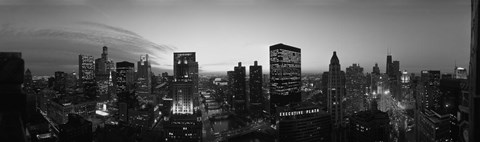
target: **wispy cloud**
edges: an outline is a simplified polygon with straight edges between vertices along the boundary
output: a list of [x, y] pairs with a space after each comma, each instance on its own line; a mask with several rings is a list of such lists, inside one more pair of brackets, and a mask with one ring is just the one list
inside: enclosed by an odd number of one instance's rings
[[[158, 44], [147, 39], [132, 31], [118, 27], [113, 26], [100, 23], [88, 22], [77, 22], [64, 25], [48, 26], [30, 26], [26, 25], [3, 23], [5, 24], [0, 25], [0, 42], [4, 41], [23, 39], [23, 42], [27, 42], [30, 40], [35, 40], [44, 39], [48, 40], [52, 39], [92, 45], [96, 45], [99, 47], [94, 50], [99, 52], [93, 52], [99, 54], [101, 46], [107, 46], [111, 49], [114, 49], [118, 53], [110, 53], [114, 55], [119, 53], [121, 58], [122, 57], [128, 56], [132, 58], [138, 59], [140, 55], [147, 54], [151, 57], [153, 67], [160, 67], [165, 61], [164, 55], [165, 56], [177, 49], [171, 46]], [[65, 45], [63, 49], [55, 49], [58, 50], [63, 50], [69, 52], [86, 51], [90, 51], [94, 49], [71, 49], [70, 45]], [[23, 46], [26, 48], [37, 48], [34, 46]], [[69, 42], [61, 42], [63, 44]], [[44, 49], [47, 51], [50, 49]]]

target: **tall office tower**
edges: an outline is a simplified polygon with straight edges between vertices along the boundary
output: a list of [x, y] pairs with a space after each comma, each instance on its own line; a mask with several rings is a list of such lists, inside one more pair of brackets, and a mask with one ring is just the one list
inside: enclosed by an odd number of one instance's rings
[[137, 88], [136, 92], [140, 94], [138, 95], [147, 95], [151, 94], [151, 66], [149, 61], [148, 54], [140, 56], [140, 60], [137, 64]]
[[67, 93], [73, 93], [75, 90], [77, 86], [75, 85], [77, 85], [77, 81], [76, 72], [71, 72], [73, 73], [66, 73], [66, 83], [65, 88], [66, 86]]
[[467, 79], [467, 69], [460, 67], [455, 67], [454, 74], [454, 79]]
[[262, 66], [259, 66], [257, 61], [254, 61], [254, 65], [249, 67], [249, 72], [250, 80], [249, 78], [250, 96], [249, 94], [250, 98], [247, 100], [250, 100], [250, 107], [253, 111], [252, 114], [261, 114], [264, 109], [264, 106], [261, 104], [264, 104], [264, 101], [262, 87], [263, 81], [262, 76], [263, 78], [262, 70]]
[[345, 123], [344, 119], [345, 113], [345, 104], [343, 100], [345, 99], [345, 73], [341, 69], [338, 57], [334, 51], [331, 59], [329, 67], [328, 88], [327, 94], [328, 96], [328, 112], [331, 114], [333, 127], [333, 131], [335, 135], [332, 139], [335, 141], [344, 141], [343, 130]]
[[276, 112], [276, 108], [280, 106], [284, 106], [291, 103], [301, 102], [301, 50], [302, 49], [283, 44], [277, 44], [270, 46], [270, 114], [275, 116]]
[[192, 115], [194, 113], [193, 98], [193, 83], [190, 81], [186, 82], [182, 82], [178, 81], [180, 82], [174, 82], [172, 86], [173, 106], [172, 110], [173, 115], [180, 114], [188, 114]]
[[105, 45], [103, 48], [103, 50], [101, 56], [101, 58], [96, 59], [95, 62], [95, 73], [96, 75], [101, 74], [107, 74], [107, 63], [106, 65], [108, 58], [108, 49]]
[[472, 20], [471, 43], [469, 71], [470, 91], [470, 114], [469, 116], [471, 121], [469, 125], [469, 141], [473, 142], [480, 141], [480, 121], [479, 123], [480, 117], [480, 91], [478, 90], [480, 87], [480, 82], [479, 84], [480, 79], [477, 68], [478, 68], [480, 63], [480, 59], [478, 53], [478, 46], [480, 46], [479, 41], [480, 34], [479, 21], [479, 12], [480, 6], [478, 0], [472, 0]]
[[174, 80], [180, 81], [182, 82], [189, 81], [193, 83], [192, 87], [193, 94], [192, 99], [193, 97], [193, 105], [194, 109], [198, 109], [199, 105], [198, 83], [198, 62], [196, 62], [196, 56], [195, 52], [176, 52], [178, 53], [174, 53]]
[[32, 87], [33, 83], [33, 79], [31, 71], [28, 69], [25, 71], [24, 80], [24, 87], [27, 89], [34, 89], [32, 88], [33, 86]]
[[124, 62], [120, 62], [116, 63], [117, 68], [116, 69], [116, 83], [117, 89], [116, 93], [118, 94], [124, 92], [128, 92], [133, 87], [135, 75], [134, 74], [134, 63], [126, 62], [128, 61], [122, 61]]
[[373, 68], [372, 74], [379, 75], [380, 75], [380, 69], [377, 63], [375, 63], [375, 66]]
[[246, 74], [245, 67], [241, 65], [241, 61], [237, 64], [239, 65], [234, 67], [233, 86], [233, 106], [235, 110], [235, 112], [240, 113], [245, 113], [247, 110], [247, 104], [248, 104], [247, 100], [246, 87], [246, 78], [245, 80]]
[[439, 88], [440, 82], [440, 71], [427, 70], [423, 70], [422, 72], [421, 70], [421, 80], [420, 87], [421, 87], [417, 93], [421, 93], [418, 95], [421, 102], [420, 111], [422, 111], [426, 109], [434, 109], [434, 110], [440, 107], [439, 100], [440, 102], [440, 92]]
[[66, 73], [65, 73], [61, 71], [57, 71], [57, 73], [56, 71], [54, 75], [55, 77], [54, 86], [54, 90], [59, 92], [61, 93], [65, 93], [66, 87]]
[[278, 129], [279, 129], [278, 133], [280, 142], [316, 142], [331, 141], [331, 130], [332, 128], [330, 115], [326, 112], [322, 110], [322, 108], [316, 105], [308, 103], [299, 103], [297, 104], [291, 104], [291, 106], [284, 106], [278, 107]]
[[395, 78], [393, 79], [398, 80], [400, 75], [401, 75], [400, 68], [400, 62], [398, 61], [393, 61], [392, 65], [391, 78]]
[[[329, 98], [327, 97], [328, 87], [328, 80], [329, 72], [323, 72], [322, 77], [322, 93], [324, 96], [323, 98]], [[328, 106], [326, 105], [323, 107], [328, 108]], [[326, 102], [322, 103], [325, 104], [326, 104]], [[325, 100], [327, 99], [323, 99]]]
[[358, 112], [365, 110], [366, 106], [363, 105], [366, 103], [366, 99], [364, 94], [366, 93], [366, 78], [364, 74], [363, 73], [363, 68], [361, 67], [357, 64], [353, 64], [352, 66], [346, 68], [345, 78], [346, 78], [345, 86], [346, 88], [346, 100], [345, 111], [347, 116], [352, 114]]
[[164, 125], [166, 141], [202, 141], [202, 127], [201, 114], [199, 110], [194, 108], [195, 97], [195, 92], [197, 88], [195, 85], [197, 85], [194, 81], [198, 81], [198, 64], [195, 60], [195, 52], [186, 52], [184, 53], [174, 53], [174, 80], [171, 87], [171, 92], [173, 100], [172, 105], [172, 115], [168, 117]]
[[387, 56], [386, 70], [386, 74], [390, 76], [391, 73], [393, 69], [392, 70], [393, 65], [392, 61], [392, 57], [389, 52]]
[[95, 79], [97, 86], [97, 94], [99, 98], [100, 99], [98, 100], [105, 101], [109, 99], [109, 94], [114, 92], [111, 88], [110, 86], [113, 86], [112, 77], [112, 71], [114, 71], [114, 63], [113, 61], [108, 59], [108, 47], [104, 46], [102, 51], [101, 58], [96, 59], [95, 62]]
[[79, 55], [79, 73], [80, 85], [83, 90], [85, 96], [90, 99], [95, 99], [96, 97], [96, 89], [95, 74], [94, 69], [95, 71], [95, 64], [93, 56], [87, 55]]
[[233, 71], [227, 71], [228, 85], [229, 95], [227, 97], [227, 101], [229, 105], [229, 109], [232, 110], [233, 110], [233, 98], [235, 89], [234, 88], [234, 82], [235, 72]]

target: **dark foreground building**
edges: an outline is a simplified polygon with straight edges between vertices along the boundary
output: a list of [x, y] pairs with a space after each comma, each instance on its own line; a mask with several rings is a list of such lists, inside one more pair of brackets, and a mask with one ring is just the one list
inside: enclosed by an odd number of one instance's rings
[[282, 142], [312, 142], [331, 141], [331, 130], [332, 128], [330, 115], [324, 111], [318, 106], [311, 104], [305, 103], [303, 104], [292, 104], [289, 106], [279, 107], [277, 108], [278, 116], [277, 121], [279, 141]]
[[66, 124], [62, 124], [58, 126], [59, 128], [57, 134], [59, 137], [59, 141], [62, 142], [91, 142], [93, 138], [92, 127], [92, 122], [89, 121], [85, 119], [81, 116], [76, 114], [69, 114], [68, 117], [68, 121]]
[[363, 111], [352, 115], [350, 118], [349, 128], [350, 128], [348, 136], [351, 142], [388, 142], [390, 134], [390, 122], [388, 114], [377, 109], [376, 103], [374, 103], [371, 110]]

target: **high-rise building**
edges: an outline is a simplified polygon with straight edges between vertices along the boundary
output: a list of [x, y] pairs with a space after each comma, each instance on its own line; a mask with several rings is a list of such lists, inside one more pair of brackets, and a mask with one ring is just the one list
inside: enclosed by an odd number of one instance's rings
[[66, 73], [66, 87], [67, 93], [72, 93], [76, 90], [77, 86], [77, 76], [76, 72], [71, 72], [73, 73]]
[[61, 93], [65, 93], [66, 89], [66, 73], [65, 73], [61, 71], [57, 71], [57, 73], [56, 71], [54, 75], [55, 77], [54, 86], [54, 90], [55, 90]]
[[432, 110], [428, 109], [424, 110], [426, 111], [418, 111], [417, 113], [418, 117], [417, 124], [418, 130], [417, 134], [416, 141], [427, 142], [428, 142], [451, 141], [449, 131], [451, 131], [450, 119], [449, 114], [444, 114], [442, 115]]
[[292, 103], [301, 102], [301, 50], [302, 49], [283, 44], [278, 44], [270, 46], [270, 114], [275, 115], [276, 107], [283, 106]]
[[457, 79], [467, 79], [467, 69], [460, 67], [455, 67], [454, 74], [454, 78]]
[[152, 90], [151, 89], [151, 75], [152, 77], [151, 70], [151, 66], [149, 61], [148, 54], [140, 56], [140, 60], [137, 64], [137, 74], [136, 83], [137, 81], [136, 91], [139, 95], [144, 96], [150, 95]]
[[174, 78], [171, 87], [170, 87], [173, 100], [172, 103], [172, 114], [167, 119], [164, 125], [166, 141], [195, 141], [202, 142], [202, 129], [201, 112], [195, 108], [194, 102], [198, 101], [195, 93], [196, 89], [195, 85], [198, 85], [198, 64], [195, 60], [195, 52], [185, 52], [183, 53], [174, 53]]
[[85, 96], [91, 99], [97, 98], [96, 97], [96, 92], [95, 73], [95, 64], [93, 56], [87, 55], [79, 55], [79, 76], [81, 88], [82, 88]]
[[262, 70], [262, 66], [259, 66], [257, 61], [254, 61], [254, 65], [249, 67], [249, 73], [250, 79], [249, 77], [250, 96], [249, 94], [250, 98], [247, 100], [250, 100], [250, 107], [253, 111], [252, 114], [261, 114], [264, 108], [262, 104], [264, 104], [264, 100], [262, 86], [263, 82], [262, 75], [263, 77]]
[[239, 65], [234, 67], [233, 84], [232, 88], [233, 90], [233, 97], [232, 95], [233, 103], [233, 109], [234, 107], [236, 113], [244, 113], [249, 110], [247, 110], [247, 106], [248, 102], [247, 103], [246, 84], [246, 78], [245, 80], [246, 74], [245, 67], [241, 65], [241, 61], [237, 64]]
[[398, 61], [393, 61], [392, 66], [391, 77], [395, 79], [396, 80], [398, 80], [400, 75], [401, 75], [400, 70], [400, 62]]
[[174, 53], [174, 64], [173, 62], [174, 68], [174, 79], [178, 82], [182, 82], [189, 81], [193, 83], [192, 87], [193, 94], [192, 98], [193, 104], [194, 109], [198, 109], [199, 105], [198, 83], [198, 63], [196, 60], [196, 53], [194, 52], [178, 52]]
[[389, 116], [387, 112], [383, 112], [377, 109], [376, 103], [374, 101], [372, 104], [371, 110], [362, 111], [351, 116], [350, 117], [349, 129], [350, 129], [348, 136], [351, 142], [388, 142], [390, 138], [390, 131], [391, 129]]
[[101, 56], [101, 58], [96, 59], [95, 62], [95, 73], [96, 75], [101, 74], [105, 74], [109, 73], [107, 71], [108, 52], [108, 48], [105, 46], [104, 45], [103, 50]]
[[361, 67], [357, 64], [353, 64], [353, 65], [346, 68], [345, 78], [346, 78], [345, 86], [346, 88], [346, 103], [345, 107], [346, 115], [351, 115], [351, 114], [365, 110], [366, 106], [365, 107], [366, 101], [365, 95], [366, 91], [366, 79], [364, 74], [363, 73], [363, 68]]
[[327, 112], [323, 111], [321, 107], [312, 104], [306, 103], [300, 103], [298, 104], [290, 104], [290, 106], [282, 106], [277, 108], [277, 113], [278, 119], [277, 123], [278, 129], [279, 141], [284, 142], [310, 142], [331, 141], [331, 130], [332, 128], [330, 115]]
[[389, 52], [387, 56], [386, 70], [386, 74], [390, 76], [393, 70], [392, 68], [393, 68], [392, 56], [391, 56]]
[[128, 92], [132, 87], [134, 83], [134, 63], [126, 62], [128, 61], [124, 61], [122, 62], [117, 62], [116, 65], [117, 66], [116, 71], [116, 79], [117, 93]]
[[234, 90], [235, 92], [234, 87], [234, 82], [235, 72], [233, 71], [227, 71], [228, 85], [229, 95], [227, 97], [227, 102], [229, 107], [227, 107], [231, 110], [233, 110], [233, 104], [234, 104], [233, 102]]
[[62, 96], [50, 99], [47, 103], [47, 114], [50, 119], [57, 124], [64, 124], [68, 121], [67, 117], [68, 113], [74, 113], [82, 116], [86, 118], [89, 118], [95, 114], [96, 105], [96, 101], [91, 100], [87, 100], [84, 96]]
[[480, 77], [477, 69], [480, 65], [480, 57], [478, 54], [478, 50], [479, 50], [478, 46], [480, 46], [479, 41], [480, 34], [479, 21], [480, 5], [478, 0], [472, 0], [472, 20], [471, 27], [472, 25], [471, 38], [470, 60], [469, 69], [469, 79], [470, 83], [469, 87], [470, 91], [470, 101], [469, 110], [470, 108], [469, 120], [471, 120], [469, 124], [469, 141], [473, 142], [480, 141], [480, 121], [479, 123], [480, 117], [480, 91], [478, 90], [480, 87]]
[[173, 106], [172, 110], [174, 115], [177, 114], [188, 114], [192, 115], [194, 113], [193, 98], [193, 89], [192, 85], [194, 85], [190, 82], [173, 82], [172, 86]]
[[440, 71], [427, 70], [423, 70], [422, 72], [421, 70], [421, 79], [420, 88], [417, 92], [419, 93], [418, 98], [419, 100], [420, 98], [420, 110], [422, 111], [426, 109], [434, 109], [434, 110], [439, 107], [440, 107], [439, 100], [440, 102], [440, 92], [439, 88], [440, 82]]
[[428, 85], [433, 85], [438, 86], [440, 83], [441, 75], [440, 71], [432, 70], [424, 70], [422, 71], [421, 72], [421, 82], [428, 83]]
[[24, 79], [24, 87], [28, 89], [33, 89], [33, 83], [32, 74], [30, 70], [28, 68], [25, 72]]
[[377, 63], [375, 63], [375, 66], [373, 68], [372, 74], [379, 75], [380, 75], [380, 68], [379, 68]]
[[[327, 97], [328, 95], [328, 80], [329, 72], [323, 72], [322, 75], [322, 83], [321, 81], [322, 85], [321, 83], [322, 89], [322, 95], [324, 95], [323, 98], [329, 98]], [[323, 103], [325, 108], [328, 108], [327, 102], [325, 102]]]
[[343, 130], [345, 126], [345, 105], [344, 101], [345, 97], [345, 73], [341, 69], [339, 61], [336, 52], [333, 52], [333, 55], [330, 61], [329, 69], [327, 97], [328, 104], [327, 102], [328, 107], [328, 111], [332, 117], [333, 131], [335, 135], [332, 139], [335, 141], [344, 141]]

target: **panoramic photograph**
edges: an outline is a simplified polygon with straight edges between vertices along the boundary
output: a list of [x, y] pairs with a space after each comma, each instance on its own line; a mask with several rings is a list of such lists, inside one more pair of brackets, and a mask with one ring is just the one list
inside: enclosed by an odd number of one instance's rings
[[5, 142], [473, 142], [480, 141], [480, 101], [478, 68], [479, 62], [478, 51], [480, 35], [480, 0], [0, 0], [0, 97], [0, 141]]

